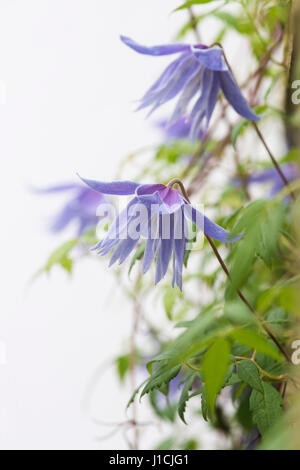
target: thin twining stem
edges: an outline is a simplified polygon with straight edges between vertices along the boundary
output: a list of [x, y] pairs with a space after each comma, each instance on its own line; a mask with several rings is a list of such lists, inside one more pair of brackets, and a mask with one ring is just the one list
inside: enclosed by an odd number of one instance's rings
[[184, 185], [180, 179], [179, 178], [175, 178], [170, 181], [167, 186], [171, 188], [175, 185], [177, 184], [180, 188], [183, 195], [189, 204], [190, 203], [191, 203], [187, 192]]
[[[289, 363], [291, 361], [288, 354], [269, 328], [265, 324], [252, 306], [245, 297], [241, 291], [237, 288], [237, 293], [243, 302], [254, 315], [260, 323], [265, 331], [268, 335], [273, 341], [282, 353]], [[206, 237], [220, 265], [230, 281], [232, 280], [230, 273], [217, 248], [213, 241], [209, 236], [205, 234]], [[179, 185], [183, 195], [186, 199], [188, 203], [191, 203], [183, 183], [178, 178], [172, 180], [168, 183], [168, 187], [171, 187], [177, 184]]]
[[[258, 126], [254, 121], [253, 125], [258, 136], [266, 150], [275, 168], [283, 182], [285, 186], [289, 187], [289, 183], [287, 179], [281, 169], [280, 166], [272, 153], [263, 136]], [[229, 70], [234, 78], [234, 74], [227, 57], [223, 47], [221, 43], [215, 42], [211, 47], [217, 45], [215, 46], [219, 46], [222, 50], [224, 58]], [[291, 196], [294, 201], [296, 200], [295, 194], [291, 191]]]
[[[289, 363], [290, 362], [290, 358], [288, 354], [269, 328], [265, 324], [258, 315], [255, 310], [242, 293], [238, 288], [237, 293], [242, 301], [255, 316], [258, 320], [267, 334], [273, 341], [282, 353]], [[229, 272], [227, 267], [220, 254], [212, 239], [207, 235], [205, 235], [217, 258], [223, 270], [226, 274], [229, 279], [232, 280]]]
[[[273, 155], [262, 134], [260, 130], [255, 122], [253, 122], [254, 127], [257, 134], [265, 148], [268, 153], [270, 157], [272, 162], [281, 178], [287, 188], [289, 188], [289, 183], [287, 179], [281, 169], [280, 166]], [[291, 191], [290, 194], [294, 201], [297, 200], [293, 191]]]

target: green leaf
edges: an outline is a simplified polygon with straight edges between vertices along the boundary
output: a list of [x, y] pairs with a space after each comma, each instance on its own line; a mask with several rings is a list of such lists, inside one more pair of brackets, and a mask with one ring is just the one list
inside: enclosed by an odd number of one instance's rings
[[126, 355], [120, 356], [116, 359], [115, 363], [116, 363], [118, 375], [121, 382], [124, 382], [125, 377], [129, 369], [130, 360], [128, 354]]
[[208, 421], [208, 406], [206, 392], [204, 386], [201, 391], [201, 408], [203, 419], [206, 421]]
[[231, 338], [245, 346], [247, 346], [256, 351], [271, 357], [279, 361], [283, 361], [280, 352], [273, 346], [270, 343], [267, 339], [259, 334], [253, 330], [243, 328], [239, 328], [241, 329], [236, 329], [231, 332], [230, 335]]
[[173, 309], [175, 305], [176, 301], [176, 296], [177, 298], [176, 292], [172, 287], [168, 287], [164, 295], [163, 300], [164, 308], [167, 316], [169, 320], [172, 320]]
[[213, 13], [213, 17], [214, 16], [219, 19], [228, 26], [236, 31], [241, 34], [246, 34], [253, 33], [255, 30], [252, 23], [247, 18], [237, 17], [227, 12], [221, 11], [217, 11]]
[[145, 250], [145, 244], [141, 246], [140, 246], [135, 253], [130, 264], [130, 266], [128, 272], [128, 276], [130, 276], [132, 270], [136, 262], [142, 258], [144, 254]]
[[257, 425], [259, 430], [262, 435], [265, 435], [269, 429], [273, 427], [277, 422], [281, 415], [281, 409], [283, 401], [281, 396], [279, 392], [271, 385], [265, 382], [262, 382], [263, 388], [263, 393], [253, 389], [250, 399], [250, 408], [252, 412], [253, 420]]
[[262, 393], [263, 393], [263, 388], [262, 381], [260, 377], [258, 369], [254, 363], [250, 360], [244, 360], [237, 363], [237, 373], [240, 378], [254, 389]]
[[189, 0], [179, 7], [174, 10], [175, 12], [178, 11], [189, 8], [195, 5], [206, 4], [218, 1], [221, 1], [219, 0]]
[[242, 393], [239, 400], [238, 408], [236, 412], [236, 417], [238, 421], [243, 427], [247, 431], [252, 433], [255, 425], [254, 425], [252, 417], [252, 413], [251, 413], [249, 400], [250, 396], [249, 388], [246, 388]]
[[234, 324], [245, 325], [252, 325], [258, 323], [255, 317], [246, 306], [246, 305], [239, 301], [234, 301], [226, 302], [224, 309], [224, 317]]
[[126, 408], [130, 408], [128, 407], [134, 402], [135, 398], [139, 392], [141, 388], [147, 381], [147, 379], [143, 381], [136, 389], [131, 396], [127, 404]]
[[249, 122], [247, 119], [243, 118], [235, 125], [231, 133], [231, 140], [234, 147], [235, 149], [236, 145], [236, 142], [239, 135], [241, 135]]
[[152, 390], [161, 388], [163, 385], [168, 384], [174, 378], [178, 375], [181, 369], [181, 365], [177, 366], [170, 368], [169, 370], [167, 366], [166, 366], [161, 369], [159, 374], [154, 374], [148, 381], [141, 393], [141, 398]]
[[206, 353], [203, 360], [202, 368], [205, 387], [208, 405], [210, 411], [213, 417], [214, 416], [215, 408], [215, 403], [217, 396], [221, 389], [227, 372], [230, 359], [230, 355], [231, 347], [229, 342], [223, 338], [219, 338], [210, 348]]
[[49, 273], [54, 266], [56, 265], [60, 266], [70, 274], [72, 273], [73, 264], [73, 260], [70, 256], [70, 253], [74, 247], [78, 244], [78, 239], [74, 239], [64, 243], [53, 252], [49, 257], [45, 266], [40, 269], [33, 277], [32, 282], [43, 273]]
[[186, 405], [190, 397], [189, 392], [192, 388], [194, 381], [196, 377], [196, 374], [193, 374], [186, 382], [181, 394], [179, 401], [178, 408], [178, 412], [179, 416], [184, 423], [187, 424], [184, 416], [186, 408]]

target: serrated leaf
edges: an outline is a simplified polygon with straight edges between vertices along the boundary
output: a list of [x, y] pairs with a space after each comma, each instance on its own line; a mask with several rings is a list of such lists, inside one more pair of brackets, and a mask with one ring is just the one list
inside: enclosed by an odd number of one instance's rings
[[160, 369], [160, 374], [154, 374], [148, 381], [141, 393], [141, 398], [152, 390], [158, 389], [164, 385], [167, 384], [174, 378], [178, 375], [181, 369], [181, 365], [173, 367], [169, 370], [166, 366], [162, 370]]
[[227, 380], [224, 385], [224, 387], [235, 385], [241, 382], [241, 378], [235, 373], [233, 373]]
[[208, 405], [210, 411], [213, 417], [214, 416], [215, 408], [215, 403], [217, 396], [221, 389], [227, 372], [230, 359], [230, 355], [231, 347], [229, 342], [223, 338], [219, 338], [210, 348], [205, 354], [202, 365], [202, 369]]
[[262, 382], [263, 388], [263, 393], [253, 389], [250, 399], [250, 407], [252, 414], [254, 423], [255, 421], [261, 434], [264, 436], [270, 428], [276, 424], [279, 419], [281, 415], [281, 409], [283, 401], [281, 396], [279, 392], [271, 385], [265, 382]]
[[143, 381], [136, 389], [131, 396], [126, 406], [126, 408], [130, 408], [128, 407], [134, 402], [135, 398], [139, 392], [141, 388], [147, 381], [147, 379]]
[[181, 394], [178, 405], [178, 414], [182, 421], [186, 424], [187, 424], [184, 416], [186, 408], [186, 405], [190, 397], [189, 395], [189, 391], [191, 390], [196, 377], [194, 373], [186, 382]]
[[258, 369], [254, 363], [252, 361], [248, 360], [242, 360], [244, 361], [239, 361], [237, 365], [237, 373], [241, 380], [242, 380], [252, 387], [254, 389], [262, 393], [263, 393], [263, 388], [262, 381], [260, 377]]
[[231, 338], [245, 346], [247, 346], [256, 351], [271, 357], [279, 361], [282, 361], [282, 357], [279, 351], [273, 346], [269, 342], [266, 337], [260, 335], [253, 330], [243, 328], [239, 328], [241, 329], [236, 329], [231, 332], [230, 335]]

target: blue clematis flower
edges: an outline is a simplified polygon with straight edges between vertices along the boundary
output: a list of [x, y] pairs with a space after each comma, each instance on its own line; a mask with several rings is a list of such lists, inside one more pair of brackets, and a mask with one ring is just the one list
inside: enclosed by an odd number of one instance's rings
[[[228, 101], [238, 114], [251, 121], [257, 121], [261, 118], [253, 112], [242, 95], [240, 90], [225, 61], [222, 49], [218, 47], [209, 47], [202, 45], [175, 44], [147, 47], [138, 44], [130, 38], [121, 36], [121, 40], [128, 46], [139, 53], [154, 56], [181, 54], [165, 70], [161, 76], [145, 94], [138, 109], [142, 109], [151, 106], [151, 112], [180, 94], [176, 107], [170, 120], [170, 124], [174, 122], [183, 114], [187, 113], [187, 118], [191, 125], [191, 138], [196, 141], [202, 121], [206, 117], [206, 128], [208, 126], [218, 99], [219, 91], [222, 91]], [[194, 102], [188, 112], [188, 107], [193, 100]]]
[[119, 195], [130, 195], [134, 196], [125, 209], [120, 213], [111, 226], [106, 237], [97, 244], [94, 248], [99, 254], [104, 255], [114, 248], [114, 252], [110, 262], [110, 266], [118, 260], [120, 265], [125, 261], [137, 244], [140, 238], [147, 239], [143, 263], [143, 275], [147, 272], [156, 257], [156, 284], [165, 276], [173, 252], [173, 276], [172, 287], [176, 284], [182, 290], [182, 271], [189, 238], [189, 226], [192, 221], [200, 230], [210, 237], [223, 242], [231, 242], [240, 238], [231, 239], [228, 232], [207, 218], [190, 204], [179, 191], [163, 184], [140, 184], [129, 181], [114, 182], [110, 183], [82, 179], [89, 187], [102, 194]]
[[102, 204], [108, 203], [107, 198], [102, 194], [94, 191], [79, 183], [72, 183], [68, 184], [63, 184], [36, 190], [40, 194], [53, 194], [66, 193], [70, 194], [70, 199], [63, 207], [54, 219], [50, 228], [52, 232], [56, 233], [65, 229], [71, 222], [76, 221], [77, 223], [77, 236], [81, 236], [88, 230], [97, 225], [101, 217], [96, 215], [98, 207]]
[[[271, 187], [269, 197], [271, 198], [275, 196], [280, 190], [284, 188], [284, 183], [278, 172], [275, 168], [268, 168], [261, 171], [254, 173], [246, 178], [246, 182], [249, 184], [258, 184], [271, 183]], [[290, 163], [282, 165], [281, 169], [288, 182], [290, 183], [294, 181], [300, 177], [300, 173], [299, 168], [296, 164]], [[240, 178], [235, 178], [233, 183], [240, 185], [242, 182]]]

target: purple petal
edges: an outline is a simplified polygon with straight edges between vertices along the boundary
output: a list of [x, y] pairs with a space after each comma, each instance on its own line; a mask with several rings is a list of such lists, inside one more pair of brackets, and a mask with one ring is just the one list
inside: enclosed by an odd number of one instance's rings
[[207, 126], [209, 123], [214, 110], [217, 103], [220, 87], [219, 75], [215, 72], [213, 75], [210, 92], [208, 98], [207, 109], [206, 114], [207, 122]]
[[135, 182], [127, 181], [120, 181], [110, 182], [110, 183], [92, 180], [82, 178], [79, 176], [82, 181], [91, 188], [96, 191], [104, 194], [119, 195], [127, 195], [134, 194], [136, 189], [141, 185]]
[[149, 47], [141, 45], [137, 43], [129, 37], [124, 36], [120, 36], [121, 41], [132, 49], [139, 53], [153, 56], [157, 56], [168, 55], [190, 50], [192, 46], [185, 44], [176, 44], [162, 45]]
[[159, 90], [143, 101], [141, 105], [138, 109], [139, 110], [153, 104], [150, 114], [158, 107], [162, 105], [176, 97], [184, 88], [186, 84], [195, 73], [199, 70], [200, 66], [194, 59], [195, 58], [187, 56], [185, 59], [176, 70], [176, 73], [170, 78], [168, 82], [162, 90]]
[[64, 208], [58, 215], [55, 219], [51, 227], [51, 230], [55, 233], [59, 232], [66, 228], [72, 220], [76, 219], [78, 215], [74, 209], [73, 205], [72, 204], [67, 204]]
[[229, 71], [225, 72], [219, 72], [220, 85], [224, 95], [228, 101], [238, 114], [251, 121], [260, 121], [260, 116], [256, 115], [252, 110], [243, 96], [236, 82], [231, 73]]
[[[179, 99], [169, 123], [174, 123], [175, 121], [179, 122], [181, 121], [177, 119], [186, 112], [188, 105], [191, 100], [200, 88], [201, 80], [201, 73], [196, 72], [190, 79], [186, 85]], [[187, 122], [186, 117], [180, 119], [183, 119]], [[190, 127], [187, 123], [185, 127]], [[186, 136], [188, 136], [188, 132], [187, 134]]]
[[221, 48], [201, 48], [201, 49], [196, 46], [192, 46], [192, 51], [195, 56], [199, 62], [207, 68], [213, 71], [227, 71], [228, 67], [225, 61], [223, 56], [223, 52]]
[[37, 193], [43, 194], [47, 194], [56, 193], [67, 191], [74, 190], [82, 189], [82, 185], [77, 183], [65, 183], [67, 184], [56, 185], [44, 188], [33, 188], [33, 191]]
[[171, 257], [173, 244], [173, 240], [161, 239], [160, 238], [159, 245], [157, 255], [156, 269], [155, 284], [158, 284], [165, 275], [168, 268], [169, 262]]
[[146, 245], [144, 256], [142, 272], [144, 275], [148, 271], [154, 259], [155, 255], [155, 240], [151, 238], [148, 238]]
[[184, 209], [184, 214], [201, 230], [207, 235], [212, 238], [219, 241], [224, 242], [233, 242], [238, 240], [242, 237], [240, 235], [234, 238], [230, 238], [230, 233], [224, 229], [220, 226], [216, 224], [201, 213], [190, 205], [186, 205]]
[[178, 68], [185, 59], [185, 55], [181, 55], [181, 56], [172, 62], [164, 71], [161, 75], [145, 94], [141, 100], [142, 104], [140, 107], [145, 107], [148, 101], [149, 105], [153, 100], [157, 93], [162, 91], [165, 87]]
[[182, 239], [175, 239], [174, 242], [174, 268], [173, 268], [175, 272], [173, 283], [173, 288], [174, 286], [174, 280], [181, 291], [182, 289], [182, 273], [184, 260], [185, 252], [186, 241], [183, 237]]
[[125, 261], [132, 251], [136, 245], [138, 241], [138, 237], [137, 239], [128, 238], [121, 241], [120, 242], [115, 251], [110, 261], [109, 266], [110, 268], [119, 258], [119, 264], [121, 264]]

